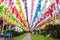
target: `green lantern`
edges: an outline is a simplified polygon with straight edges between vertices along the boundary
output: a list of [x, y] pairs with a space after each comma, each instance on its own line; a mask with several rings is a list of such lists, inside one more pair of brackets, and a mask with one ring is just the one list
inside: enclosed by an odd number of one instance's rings
[[0, 12], [2, 12], [2, 11], [4, 7], [5, 6], [0, 6]]

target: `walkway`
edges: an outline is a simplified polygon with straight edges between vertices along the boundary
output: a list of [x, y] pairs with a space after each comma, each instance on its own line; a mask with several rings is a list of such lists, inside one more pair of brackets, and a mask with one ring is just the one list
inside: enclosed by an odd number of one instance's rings
[[22, 40], [31, 40], [31, 37], [29, 32]]
[[5, 39], [0, 37], [0, 40], [4, 40]]

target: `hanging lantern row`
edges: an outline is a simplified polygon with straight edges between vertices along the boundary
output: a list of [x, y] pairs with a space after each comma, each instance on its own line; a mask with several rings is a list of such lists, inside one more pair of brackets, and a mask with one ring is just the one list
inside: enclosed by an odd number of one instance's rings
[[[29, 29], [28, 26], [29, 25], [26, 25], [24, 21], [23, 21], [21, 16], [19, 16], [19, 13], [14, 4], [12, 0], [10, 0], [6, 2], [9, 2], [9, 6], [11, 9], [12, 11], [13, 9], [13, 13], [11, 14], [15, 15], [15, 16], [19, 21], [20, 22], [27, 28], [25, 29]], [[14, 6], [13, 7], [13, 5], [14, 5]]]
[[[3, 11], [3, 13], [0, 13], [5, 20], [9, 22], [13, 22], [12, 23], [17, 25], [23, 28], [24, 26], [20, 23], [19, 22], [13, 15], [8, 15], [10, 14], [12, 14], [8, 12], [7, 9], [2, 6], [0, 6], [1, 10], [0, 12]], [[7, 19], [6, 20], [6, 18], [7, 18]]]
[[48, 9], [43, 16], [45, 16], [43, 18], [39, 18], [39, 19], [34, 25], [32, 29], [36, 28], [37, 24], [38, 24], [43, 21], [46, 17], [50, 15], [51, 17], [52, 15], [53, 9], [54, 11], [56, 7], [54, 6], [58, 3], [52, 3]]

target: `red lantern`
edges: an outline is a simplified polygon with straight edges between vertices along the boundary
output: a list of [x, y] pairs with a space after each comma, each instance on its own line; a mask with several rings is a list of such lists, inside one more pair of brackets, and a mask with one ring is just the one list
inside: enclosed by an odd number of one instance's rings
[[4, 0], [1, 0], [2, 3]]
[[56, 4], [60, 3], [59, 2], [59, 0], [56, 0]]
[[53, 3], [50, 7], [52, 10], [55, 9], [55, 3]]
[[12, 14], [14, 14], [14, 6], [12, 9]]
[[40, 23], [43, 19], [44, 18], [40, 18]]
[[45, 18], [49, 15], [49, 11], [48, 11], [44, 14], [44, 18]]
[[50, 15], [52, 16], [52, 11], [53, 11], [50, 7], [48, 10]]
[[17, 7], [14, 7], [14, 11], [13, 11], [16, 16], [16, 19], [19, 15], [19, 14], [16, 8]]

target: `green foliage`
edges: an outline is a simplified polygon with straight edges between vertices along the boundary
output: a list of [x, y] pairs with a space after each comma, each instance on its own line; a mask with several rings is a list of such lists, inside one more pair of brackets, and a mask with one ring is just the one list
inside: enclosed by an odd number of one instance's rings
[[14, 37], [21, 35], [28, 32], [25, 31], [21, 32], [14, 31], [16, 30], [14, 29], [7, 29], [3, 31], [5, 32], [4, 33], [8, 32], [12, 32]]
[[7, 32], [10, 32], [8, 31], [13, 32], [16, 30], [14, 29], [8, 29], [4, 30], [4, 33]]
[[49, 34], [52, 34], [49, 36], [56, 38], [60, 38], [60, 25], [58, 24], [54, 24], [56, 25], [49, 24], [48, 26], [47, 24], [44, 30], [41, 30], [41, 34], [45, 35], [45, 36]]
[[13, 34], [14, 37], [16, 37], [25, 33], [27, 33], [27, 31], [24, 31], [20, 32], [14, 31]]

